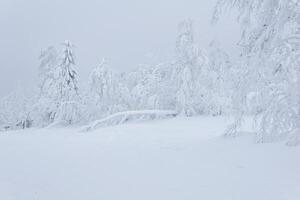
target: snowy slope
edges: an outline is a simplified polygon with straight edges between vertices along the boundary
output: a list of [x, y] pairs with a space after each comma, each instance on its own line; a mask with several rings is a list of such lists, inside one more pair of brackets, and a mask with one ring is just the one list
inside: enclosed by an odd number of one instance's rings
[[68, 129], [33, 130], [0, 133], [0, 200], [165, 200], [300, 200], [300, 148], [288, 147], [281, 143], [265, 144], [255, 144], [251, 134], [246, 134], [235, 139], [225, 139], [220, 136], [230, 120], [223, 118], [196, 117], [187, 119], [182, 118], [124, 125], [99, 129], [93, 132], [81, 133], [76, 128]]

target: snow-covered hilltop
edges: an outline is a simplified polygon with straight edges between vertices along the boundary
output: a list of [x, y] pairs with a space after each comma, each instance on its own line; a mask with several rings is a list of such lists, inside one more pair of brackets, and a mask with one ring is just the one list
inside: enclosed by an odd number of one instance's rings
[[35, 199], [54, 200], [97, 200], [101, 199], [114, 200], [154, 200], [180, 200], [184, 199], [195, 200], [203, 199], [214, 200], [240, 200], [298, 200], [300, 195], [300, 175], [299, 171], [300, 159], [300, 148], [290, 148], [280, 143], [262, 144], [254, 144], [255, 136], [249, 122], [242, 128], [243, 134], [234, 139], [223, 139], [222, 135], [227, 126], [232, 122], [225, 117], [180, 117], [173, 119], [157, 120], [149, 122], [124, 124], [119, 126], [102, 128], [91, 132], [80, 132], [80, 128], [44, 129], [28, 129], [24, 131], [15, 131], [0, 134], [0, 199], [7, 200], [30, 200]]

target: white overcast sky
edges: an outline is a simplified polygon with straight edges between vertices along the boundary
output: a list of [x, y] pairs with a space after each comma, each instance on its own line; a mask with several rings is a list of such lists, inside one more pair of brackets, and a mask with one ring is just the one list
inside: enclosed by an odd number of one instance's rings
[[57, 45], [67, 39], [72, 41], [76, 46], [76, 54], [81, 83], [86, 80], [91, 69], [97, 65], [103, 57], [108, 58], [112, 67], [123, 71], [132, 69], [141, 64], [153, 63], [162, 60], [168, 60], [172, 55], [175, 42], [177, 23], [186, 18], [194, 19], [196, 25], [196, 32], [199, 39], [199, 45], [204, 48], [213, 39], [218, 39], [229, 52], [233, 52], [238, 37], [238, 27], [232, 18], [225, 15], [223, 20], [216, 26], [212, 27], [210, 22], [215, 0], [0, 0], [0, 97], [19, 86], [22, 87], [33, 88], [37, 80], [37, 74], [38, 58], [40, 51], [50, 45]]

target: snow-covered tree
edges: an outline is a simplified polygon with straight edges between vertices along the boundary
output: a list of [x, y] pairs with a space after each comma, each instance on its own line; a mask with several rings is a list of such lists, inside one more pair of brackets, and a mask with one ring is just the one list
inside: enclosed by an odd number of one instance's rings
[[58, 110], [56, 116], [55, 115], [56, 120], [60, 120], [65, 121], [70, 124], [77, 122], [80, 118], [80, 99], [78, 87], [77, 73], [75, 69], [76, 64], [75, 59], [74, 50], [74, 46], [70, 41], [66, 41], [63, 45], [63, 49], [62, 54], [59, 59], [58, 67], [57, 67], [55, 72], [56, 80], [56, 101], [58, 106]]
[[119, 74], [115, 72], [111, 68], [108, 63], [104, 58], [103, 61], [91, 72], [90, 79], [90, 89], [91, 93], [90, 98], [91, 98], [90, 102], [90, 106], [92, 106], [90, 110], [93, 110], [92, 118], [114, 113], [120, 111], [128, 109], [129, 105], [129, 92], [126, 86], [122, 82]]
[[65, 102], [69, 101], [73, 101], [74, 99], [78, 98], [79, 94], [78, 95], [77, 77], [77, 73], [75, 69], [76, 61], [75, 63], [74, 47], [69, 41], [65, 41], [63, 45], [63, 49], [62, 54], [60, 58], [58, 67], [56, 72], [59, 90], [58, 89], [59, 94], [58, 98], [63, 101]]
[[205, 81], [210, 83], [207, 88], [210, 99], [210, 109], [211, 107], [210, 113], [215, 115], [224, 113], [228, 113], [232, 111], [232, 103], [231, 99], [233, 91], [232, 89], [234, 77], [235, 75], [233, 65], [229, 56], [221, 47], [217, 41], [212, 41], [208, 49], [208, 60], [209, 64], [207, 68], [205, 68], [206, 72], [203, 72], [204, 76], [210, 79]]
[[174, 82], [176, 81], [172, 79], [172, 74], [174, 69], [174, 65], [170, 63], [166, 62], [164, 63], [160, 63], [156, 65], [148, 66], [144, 65], [133, 71], [126, 74], [125, 77], [125, 82], [128, 86], [131, 93], [133, 105], [132, 107], [136, 110], [151, 109], [161, 109], [176, 110], [176, 98], [177, 88]]
[[49, 90], [52, 86], [54, 79], [55, 78], [53, 73], [58, 64], [58, 54], [56, 50], [52, 45], [45, 50], [42, 51], [39, 57], [40, 64], [39, 67], [38, 72], [39, 70], [39, 83], [40, 95], [44, 95], [49, 92]]
[[206, 54], [197, 47], [194, 37], [193, 24], [192, 20], [185, 20], [179, 24], [178, 28], [178, 32], [176, 44], [176, 58], [173, 64], [173, 68], [171, 78], [176, 88], [176, 106], [178, 111], [182, 114], [188, 116], [204, 113], [204, 98], [206, 97], [205, 90], [201, 90], [200, 88], [205, 88], [205, 85], [199, 85], [202, 77], [204, 77], [204, 69], [208, 64], [208, 60]]
[[51, 46], [41, 52], [39, 59], [40, 63], [38, 71], [39, 71], [39, 90], [38, 99], [37, 103], [32, 107], [33, 111], [32, 113], [34, 120], [35, 125], [39, 126], [43, 126], [53, 122], [57, 111], [57, 103], [55, 99], [55, 96], [57, 88], [56, 82], [57, 77], [55, 75], [58, 65], [58, 54], [55, 48]]
[[253, 0], [249, 1], [239, 0], [220, 0], [218, 4], [214, 18], [218, 18], [219, 14], [224, 6], [228, 5], [237, 7], [240, 12], [239, 17], [243, 28], [243, 32], [240, 44], [243, 48], [241, 67], [243, 70], [244, 80], [240, 82], [238, 92], [243, 106], [239, 108], [241, 114], [245, 111], [245, 103], [247, 98], [252, 92], [258, 96], [263, 97], [261, 100], [261, 108], [260, 130], [258, 136], [258, 142], [271, 141], [284, 138], [292, 135], [293, 140], [300, 137], [295, 135], [299, 135], [300, 108], [299, 94], [300, 86], [299, 82], [300, 76], [299, 72], [300, 68], [299, 60], [300, 54], [300, 3], [296, 0]]
[[190, 20], [183, 20], [178, 26], [178, 33], [176, 43], [176, 59], [174, 65], [174, 69], [172, 74], [172, 78], [177, 87], [176, 102], [176, 108], [181, 114], [189, 116], [196, 113], [193, 100], [194, 100], [194, 93], [193, 89], [195, 88], [194, 75], [192, 70], [197, 64], [198, 53], [198, 49], [195, 45], [193, 27], [193, 22]]
[[40, 80], [40, 91], [39, 100], [37, 104], [34, 108], [36, 120], [38, 124], [43, 126], [56, 121], [56, 122], [61, 121], [71, 124], [77, 122], [80, 118], [80, 111], [81, 105], [79, 93], [78, 88], [77, 77], [77, 73], [75, 70], [76, 63], [73, 49], [74, 47], [69, 41], [65, 41], [61, 54], [58, 54], [56, 50], [52, 47], [43, 52], [40, 58]]

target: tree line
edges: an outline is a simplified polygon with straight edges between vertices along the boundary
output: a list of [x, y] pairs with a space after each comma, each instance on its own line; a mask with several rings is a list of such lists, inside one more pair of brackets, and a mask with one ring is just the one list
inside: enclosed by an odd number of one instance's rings
[[240, 11], [238, 17], [242, 30], [242, 35], [238, 45], [242, 50], [239, 57], [233, 60], [217, 42], [213, 41], [207, 49], [200, 49], [194, 38], [194, 26], [192, 20], [184, 20], [178, 26], [174, 59], [151, 66], [144, 66], [130, 72], [122, 73], [114, 71], [105, 59], [95, 67], [90, 74], [88, 91], [82, 91], [78, 85], [78, 77], [74, 47], [68, 40], [62, 46], [62, 50], [58, 51], [55, 47], [50, 47], [43, 51], [40, 57], [39, 76], [39, 93], [31, 98], [21, 97], [14, 93], [2, 99], [0, 107], [0, 123], [7, 127], [45, 127], [54, 123], [63, 123], [64, 125], [83, 124], [120, 112], [139, 110], [173, 110], [184, 116], [207, 115], [230, 115], [235, 116], [235, 121], [226, 131], [226, 136], [236, 136], [245, 115], [250, 115], [255, 117], [257, 124], [257, 142], [275, 141], [290, 138], [289, 144], [298, 144], [300, 140], [300, 4], [298, 0], [218, 0], [213, 17], [214, 24], [228, 8]]

